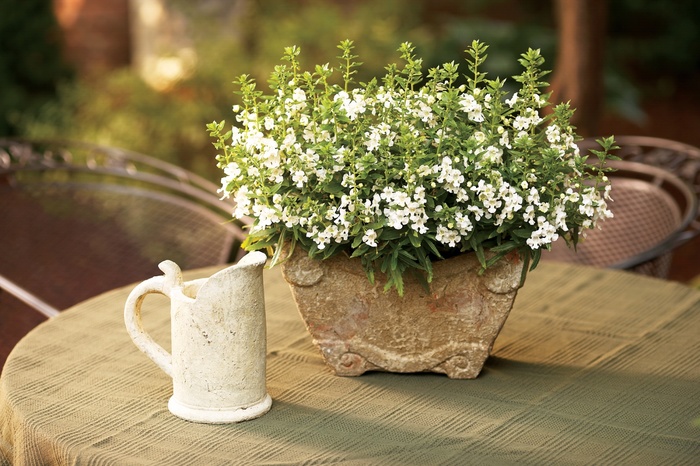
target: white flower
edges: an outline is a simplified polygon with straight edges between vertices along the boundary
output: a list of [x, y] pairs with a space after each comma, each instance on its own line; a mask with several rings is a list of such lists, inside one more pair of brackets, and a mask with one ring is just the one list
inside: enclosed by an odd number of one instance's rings
[[551, 144], [557, 143], [561, 140], [561, 136], [559, 128], [557, 125], [551, 124], [553, 125], [551, 125], [547, 127], [545, 132], [547, 137], [548, 142], [553, 143]]
[[467, 210], [474, 215], [474, 218], [477, 222], [481, 220], [485, 213], [479, 206], [473, 205], [467, 205]]
[[381, 134], [377, 128], [373, 128], [371, 132], [366, 132], [364, 136], [365, 136], [366, 140], [362, 143], [367, 147], [367, 152], [372, 152], [377, 149], [380, 145], [381, 141]]
[[242, 185], [236, 192], [234, 196], [234, 200], [236, 204], [236, 207], [232, 215], [236, 218], [242, 218], [250, 214], [250, 209], [252, 204], [249, 196], [250, 192], [247, 185]]
[[411, 228], [420, 234], [424, 234], [428, 232], [429, 228], [427, 227], [425, 222], [429, 219], [425, 215], [412, 220]]
[[231, 130], [231, 141], [230, 145], [233, 146], [237, 146], [241, 141], [244, 135], [240, 128], [236, 126], [233, 126]]
[[547, 104], [546, 99], [544, 99], [538, 94], [534, 94], [533, 96], [533, 100], [534, 100], [537, 107], [540, 108]]
[[443, 184], [444, 188], [449, 192], [456, 193], [461, 189], [461, 185], [465, 180], [464, 176], [459, 168], [453, 168], [451, 157], [444, 156], [442, 162], [437, 171], [439, 175], [437, 179], [438, 182]]
[[485, 160], [492, 164], [497, 164], [495, 165], [501, 164], [502, 160], [503, 150], [497, 146], [491, 145], [486, 150], [483, 156]]
[[528, 142], [530, 138], [528, 133], [525, 131], [520, 130], [517, 134], [515, 138], [515, 142], [520, 144], [524, 144]]
[[484, 118], [481, 105], [477, 102], [474, 96], [470, 94], [464, 94], [461, 98], [459, 102], [461, 106], [461, 110], [468, 114], [468, 118], [473, 121], [478, 122], [483, 122]]
[[510, 143], [509, 135], [507, 131], [503, 131], [499, 140], [499, 144], [504, 147], [511, 149], [512, 147]]
[[460, 234], [466, 236], [469, 232], [473, 230], [473, 224], [469, 219], [467, 215], [465, 215], [461, 212], [456, 212], [455, 216], [455, 220]]
[[229, 197], [230, 193], [228, 190], [228, 185], [232, 182], [239, 178], [242, 172], [240, 166], [235, 162], [231, 162], [224, 167], [224, 172], [226, 176], [222, 177], [221, 182], [221, 188], [217, 191], [224, 194], [223, 195], [222, 199]]
[[301, 220], [300, 217], [290, 212], [290, 208], [287, 206], [285, 206], [282, 212], [281, 219], [284, 224], [287, 228], [292, 228], [296, 226], [301, 224]]
[[523, 131], [528, 129], [531, 123], [531, 120], [524, 116], [520, 115], [515, 118], [513, 125], [515, 129]]
[[391, 108], [395, 104], [392, 92], [387, 92], [382, 86], [376, 96], [377, 101], [385, 108]]
[[550, 224], [544, 216], [538, 216], [537, 221], [538, 229], [533, 232], [526, 242], [529, 247], [533, 249], [538, 249], [551, 243], [557, 240], [559, 236], [556, 231], [556, 228], [551, 224]]
[[366, 106], [365, 98], [360, 89], [353, 90], [353, 97], [351, 98], [347, 92], [341, 91], [333, 97], [335, 101], [340, 100], [341, 102], [341, 107], [345, 112], [350, 120], [352, 121], [356, 120], [359, 115], [365, 112]]
[[533, 225], [535, 224], [535, 207], [532, 205], [528, 205], [525, 209], [525, 210], [523, 214], [523, 218], [528, 224]]
[[351, 173], [345, 173], [342, 178], [341, 185], [346, 188], [348, 188], [354, 185], [355, 185], [355, 175]]
[[436, 232], [436, 240], [451, 247], [456, 247], [457, 243], [461, 241], [461, 238], [458, 232], [450, 229], [442, 225], [438, 225]]
[[481, 131], [476, 131], [472, 136], [477, 143], [479, 144], [483, 144], [486, 140], [486, 134]]
[[304, 90], [299, 88], [297, 88], [293, 91], [292, 98], [293, 100], [297, 102], [305, 102], [306, 100], [306, 94]]
[[415, 116], [425, 123], [430, 127], [436, 126], [437, 122], [435, 115], [429, 105], [422, 101], [418, 101], [418, 105], [414, 111]]
[[258, 229], [262, 230], [271, 225], [280, 222], [281, 219], [277, 210], [270, 206], [260, 203], [256, 202], [252, 208], [252, 215], [256, 217], [257, 221], [256, 225]]
[[371, 247], [377, 247], [377, 242], [376, 244], [377, 235], [374, 229], [368, 229], [363, 236], [362, 241], [366, 244]]
[[[395, 74], [354, 89], [326, 65], [306, 74], [297, 63], [276, 69], [272, 95], [258, 97], [254, 88], [241, 84], [244, 106], [234, 107], [234, 128], [209, 130], [224, 143], [216, 161], [223, 172], [218, 193], [235, 201], [234, 216], [253, 218], [252, 241], [277, 242], [282, 228], [311, 252], [352, 249], [352, 243], [363, 248], [377, 248], [372, 254], [376, 264], [385, 263], [393, 250], [401, 252], [402, 261], [415, 257], [424, 271], [429, 269], [423, 258], [431, 252], [422, 238], [419, 247], [408, 240], [416, 234], [431, 238], [441, 247], [458, 248], [471, 234], [490, 235], [495, 244], [541, 249], [563, 234], [571, 241], [573, 232], [597, 226], [598, 221], [611, 216], [609, 181], [587, 170], [574, 140], [576, 136], [564, 113], [555, 109], [545, 125], [539, 111], [547, 105], [547, 95], [537, 94], [535, 74], [522, 75], [520, 90], [505, 98], [479, 78], [469, 85], [452, 82], [450, 67], [431, 71], [419, 88], [405, 87]], [[378, 248], [378, 230], [393, 238]]]
[[292, 177], [292, 181], [295, 183], [296, 187], [300, 188], [304, 187], [305, 183], [308, 182], [308, 178], [305, 172], [301, 170], [298, 170], [293, 173]]

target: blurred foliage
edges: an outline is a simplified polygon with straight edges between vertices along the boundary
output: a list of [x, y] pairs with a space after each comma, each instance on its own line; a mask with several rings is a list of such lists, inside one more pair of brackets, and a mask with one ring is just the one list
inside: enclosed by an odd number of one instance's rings
[[[266, 0], [168, 0], [187, 18], [190, 36], [198, 56], [196, 74], [161, 93], [149, 88], [132, 70], [124, 69], [99, 77], [60, 85], [57, 99], [43, 106], [39, 115], [30, 110], [14, 121], [20, 133], [32, 137], [64, 137], [123, 147], [160, 157], [213, 179], [219, 176], [214, 163], [214, 151], [204, 126], [209, 122], [225, 119], [232, 124], [231, 105], [236, 102], [232, 80], [244, 73], [251, 74], [264, 88], [271, 69], [277, 63], [286, 46], [299, 45], [308, 63], [336, 62], [338, 41], [352, 38], [366, 74], [357, 77], [364, 82], [373, 75], [382, 74], [384, 65], [397, 59], [396, 49], [402, 41], [414, 42], [427, 67], [453, 60], [463, 63], [463, 50], [475, 37], [489, 44], [489, 76], [506, 78], [519, 72], [514, 59], [529, 47], [541, 48], [548, 69], [555, 68], [556, 34], [552, 1], [532, 0], [292, 0], [278, 1]], [[672, 92], [678, 86], [676, 77], [697, 71], [700, 42], [700, 1], [654, 2], [650, 0], [610, 0], [611, 15], [607, 75], [608, 103], [629, 118], [640, 118], [638, 78], [653, 77], [656, 84]], [[26, 100], [27, 85], [20, 89], [12, 83], [27, 79], [13, 72], [7, 85], [7, 69], [26, 69], [25, 75], [35, 74], [36, 87], [50, 92], [63, 75], [52, 57], [38, 53], [22, 67], [8, 60], [29, 60], [29, 56], [16, 50], [30, 50], [46, 37], [48, 45], [55, 44], [49, 30], [30, 5], [46, 4], [40, 0], [0, 0], [0, 36], [4, 42], [7, 34], [17, 34], [15, 52], [7, 56], [6, 46], [0, 47], [0, 103]], [[0, 111], [6, 118], [8, 103]], [[37, 25], [27, 19], [36, 17]], [[12, 8], [1, 6], [11, 2]]]
[[59, 99], [43, 105], [40, 117], [36, 119], [30, 115], [22, 120], [25, 136], [39, 138], [61, 138], [87, 141], [99, 144], [116, 146], [145, 153], [201, 173], [209, 169], [210, 161], [193, 156], [212, 146], [204, 125], [211, 120], [211, 115], [219, 115], [223, 111], [215, 103], [222, 98], [195, 81], [183, 83], [166, 93], [156, 92], [130, 70], [122, 69], [101, 77], [65, 84], [59, 87]]
[[675, 0], [671, 2], [657, 2], [650, 0], [609, 0], [609, 19], [608, 24], [606, 78], [606, 106], [615, 113], [638, 124], [644, 124], [647, 117], [640, 104], [647, 98], [655, 100], [681, 95], [686, 99], [690, 97], [700, 98], [700, 90], [696, 84], [700, 74], [700, 3], [695, 0]]
[[608, 59], [611, 66], [642, 85], [643, 91], [668, 95], [678, 90], [678, 87], [693, 82], [691, 89], [697, 92], [698, 88], [695, 84], [700, 68], [700, 3], [696, 0], [675, 0], [671, 2], [656, 2], [648, 0], [610, 0], [610, 10]]
[[70, 78], [72, 72], [60, 59], [60, 32], [52, 10], [51, 0], [24, 0], [20, 2], [13, 0], [0, 0], [0, 135], [14, 135], [18, 133], [17, 120], [20, 114], [28, 115], [33, 114], [46, 102], [56, 97], [56, 87], [58, 82]]
[[[44, 107], [41, 116], [27, 115], [21, 121], [24, 134], [31, 137], [63, 137], [122, 147], [150, 154], [195, 171], [211, 179], [219, 176], [214, 161], [215, 152], [204, 126], [211, 121], [225, 119], [232, 123], [231, 107], [235, 102], [233, 80], [241, 74], [252, 74], [263, 88], [272, 67], [277, 64], [285, 46], [298, 45], [304, 50], [303, 57], [310, 63], [329, 62], [335, 66], [338, 54], [337, 43], [346, 38], [354, 38], [366, 74], [356, 77], [362, 82], [384, 72], [384, 65], [397, 60], [399, 43], [408, 40], [420, 45], [416, 48], [427, 57], [440, 47], [440, 25], [427, 25], [423, 20], [431, 6], [427, 0], [416, 1], [413, 8], [406, 8], [403, 0], [342, 2], [313, 1], [245, 1], [243, 9], [236, 9], [236, 2], [219, 1], [195, 2], [172, 0], [172, 4], [188, 18], [190, 35], [197, 51], [198, 63], [196, 72], [190, 79], [178, 83], [166, 92], [158, 92], [148, 87], [132, 70], [120, 70], [101, 77], [63, 85], [59, 90], [60, 98]], [[449, 58], [458, 60], [464, 56], [461, 50]]]

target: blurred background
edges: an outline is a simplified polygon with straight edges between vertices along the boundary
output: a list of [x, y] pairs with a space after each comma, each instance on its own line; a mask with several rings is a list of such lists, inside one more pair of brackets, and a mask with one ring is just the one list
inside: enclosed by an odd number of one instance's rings
[[542, 49], [556, 101], [570, 101], [577, 110], [575, 121], [582, 136], [618, 134], [658, 136], [700, 146], [700, 86], [700, 2], [689, 0], [662, 2], [650, 0], [51, 0], [0, 0], [0, 135], [81, 140], [143, 152], [191, 170], [217, 183], [219, 176], [205, 123], [231, 118], [231, 107], [235, 102], [233, 79], [248, 72], [263, 86], [286, 46], [299, 45], [304, 64], [336, 63], [338, 41], [349, 38], [356, 42], [356, 51], [364, 65], [359, 81], [383, 74], [385, 64], [398, 60], [397, 48], [402, 41], [413, 41], [427, 68], [450, 60], [460, 61], [468, 44], [476, 37], [490, 45], [487, 63], [490, 76], [509, 77], [520, 72], [515, 59], [529, 47]]

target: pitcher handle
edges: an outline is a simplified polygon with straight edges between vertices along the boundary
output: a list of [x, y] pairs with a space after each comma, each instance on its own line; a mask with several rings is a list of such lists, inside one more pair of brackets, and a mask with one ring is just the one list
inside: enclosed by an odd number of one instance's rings
[[124, 310], [124, 316], [126, 328], [135, 345], [147, 356], [153, 361], [168, 375], [172, 378], [173, 374], [172, 363], [172, 355], [161, 346], [147, 333], [143, 327], [141, 319], [141, 307], [147, 295], [155, 293], [162, 294], [167, 296], [169, 283], [166, 281], [167, 277], [163, 276], [157, 276], [143, 281], [132, 290], [127, 299]]

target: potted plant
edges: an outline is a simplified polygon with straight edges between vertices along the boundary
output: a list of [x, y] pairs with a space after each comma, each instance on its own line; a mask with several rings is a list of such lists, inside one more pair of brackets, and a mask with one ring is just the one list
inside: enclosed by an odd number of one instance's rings
[[[429, 70], [426, 76], [410, 42], [399, 47], [402, 65], [388, 64], [385, 76], [358, 85], [353, 81], [358, 65], [351, 40], [340, 42], [340, 66], [318, 65], [311, 71], [300, 70], [298, 47], [286, 47], [282, 63], [270, 74], [270, 95], [263, 94], [247, 74], [237, 79], [243, 104], [234, 106], [237, 124], [230, 129], [223, 121], [208, 124], [223, 172], [221, 193], [237, 201], [233, 216], [253, 218], [245, 248], [270, 251], [272, 266], [281, 261], [301, 313], [326, 360], [340, 375], [356, 375], [371, 369], [405, 372], [432, 370], [462, 379], [477, 376], [528, 272], [537, 265], [542, 251], [561, 236], [573, 247], [585, 231], [610, 214], [606, 204], [610, 189], [605, 162], [614, 143], [612, 138], [603, 139], [594, 164], [579, 152], [570, 119], [573, 112], [566, 103], [550, 107], [540, 52], [532, 49], [521, 55], [522, 74], [513, 77], [519, 88], [513, 93], [506, 92], [504, 79], [488, 79], [482, 68], [488, 46], [475, 40], [466, 51], [466, 72], [454, 61]], [[306, 315], [315, 309], [322, 311], [318, 317]]]

